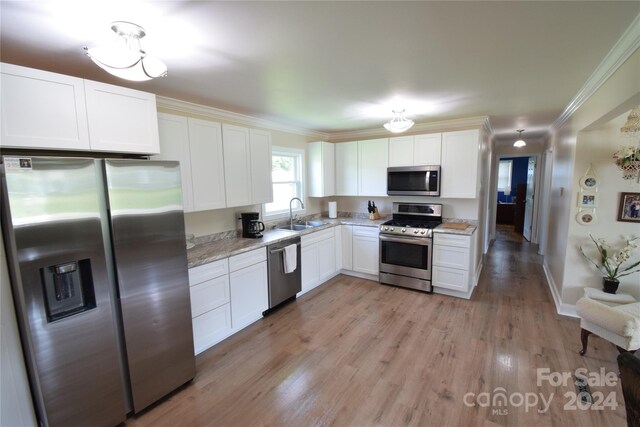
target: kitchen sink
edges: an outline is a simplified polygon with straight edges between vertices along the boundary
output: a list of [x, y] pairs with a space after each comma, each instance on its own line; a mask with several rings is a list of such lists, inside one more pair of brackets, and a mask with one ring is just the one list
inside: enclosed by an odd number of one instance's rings
[[293, 224], [293, 228], [292, 229], [291, 225], [280, 226], [276, 227], [276, 229], [285, 230], [302, 231], [313, 227], [308, 225], [302, 224]]
[[276, 227], [276, 229], [284, 230], [301, 231], [321, 226], [327, 224], [326, 222], [320, 221], [307, 221], [305, 224], [295, 223], [292, 228], [290, 224], [285, 225]]

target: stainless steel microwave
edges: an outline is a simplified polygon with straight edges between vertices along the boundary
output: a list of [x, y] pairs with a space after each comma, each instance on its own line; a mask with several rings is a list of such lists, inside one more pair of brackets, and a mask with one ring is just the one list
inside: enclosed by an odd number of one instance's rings
[[441, 175], [440, 166], [418, 166], [396, 167], [389, 167], [387, 170], [387, 194], [401, 196], [440, 196], [440, 181]]

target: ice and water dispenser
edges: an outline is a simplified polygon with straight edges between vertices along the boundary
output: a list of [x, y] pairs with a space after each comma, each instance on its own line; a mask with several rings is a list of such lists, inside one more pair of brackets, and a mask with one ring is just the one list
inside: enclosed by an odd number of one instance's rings
[[44, 294], [47, 318], [48, 322], [57, 320], [95, 308], [96, 304], [94, 288], [91, 271], [91, 264], [89, 259], [84, 259], [42, 268], [40, 269]]

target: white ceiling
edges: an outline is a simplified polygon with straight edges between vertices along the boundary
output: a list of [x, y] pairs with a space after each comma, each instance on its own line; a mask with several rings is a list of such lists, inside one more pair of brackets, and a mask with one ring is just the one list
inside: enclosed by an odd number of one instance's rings
[[[377, 128], [391, 117], [391, 108], [405, 107], [407, 116], [418, 123], [477, 116], [489, 116], [495, 133], [503, 138], [516, 137], [515, 128], [525, 128], [525, 136], [538, 137], [554, 122], [640, 11], [639, 1], [516, 1], [506, 2], [410, 1], [281, 2], [145, 1], [2, 1], [0, 5], [0, 57], [3, 61], [140, 89], [161, 95], [236, 112], [299, 128], [331, 133]], [[125, 82], [103, 72], [84, 55], [82, 46], [94, 46], [111, 38], [110, 22], [117, 20], [132, 21], [144, 27], [148, 35], [142, 41], [143, 49], [167, 62], [169, 76], [144, 83]]]

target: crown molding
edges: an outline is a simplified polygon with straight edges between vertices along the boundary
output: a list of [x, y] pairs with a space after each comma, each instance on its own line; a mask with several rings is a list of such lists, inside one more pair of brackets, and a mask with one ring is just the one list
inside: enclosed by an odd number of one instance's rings
[[640, 14], [639, 14], [604, 58], [583, 86], [552, 125], [552, 129], [559, 129], [574, 113], [588, 99], [600, 88], [602, 84], [608, 80], [613, 74], [640, 46]]
[[252, 127], [257, 127], [276, 131], [280, 131], [319, 139], [320, 140], [327, 140], [330, 134], [326, 133], [299, 128], [275, 122], [221, 109], [216, 108], [183, 101], [157, 95], [156, 100], [157, 107], [187, 114], [193, 114], [205, 116], [217, 120], [226, 121]]
[[474, 128], [484, 128], [490, 132], [492, 131], [489, 122], [489, 118], [485, 116], [446, 120], [424, 123], [418, 123], [413, 126], [409, 132], [405, 132], [401, 134], [394, 134], [387, 131], [380, 125], [380, 128], [340, 132], [333, 132], [329, 134], [329, 142], [335, 142], [354, 140], [360, 140], [376, 138], [380, 138], [438, 132], [460, 130], [464, 130]]

